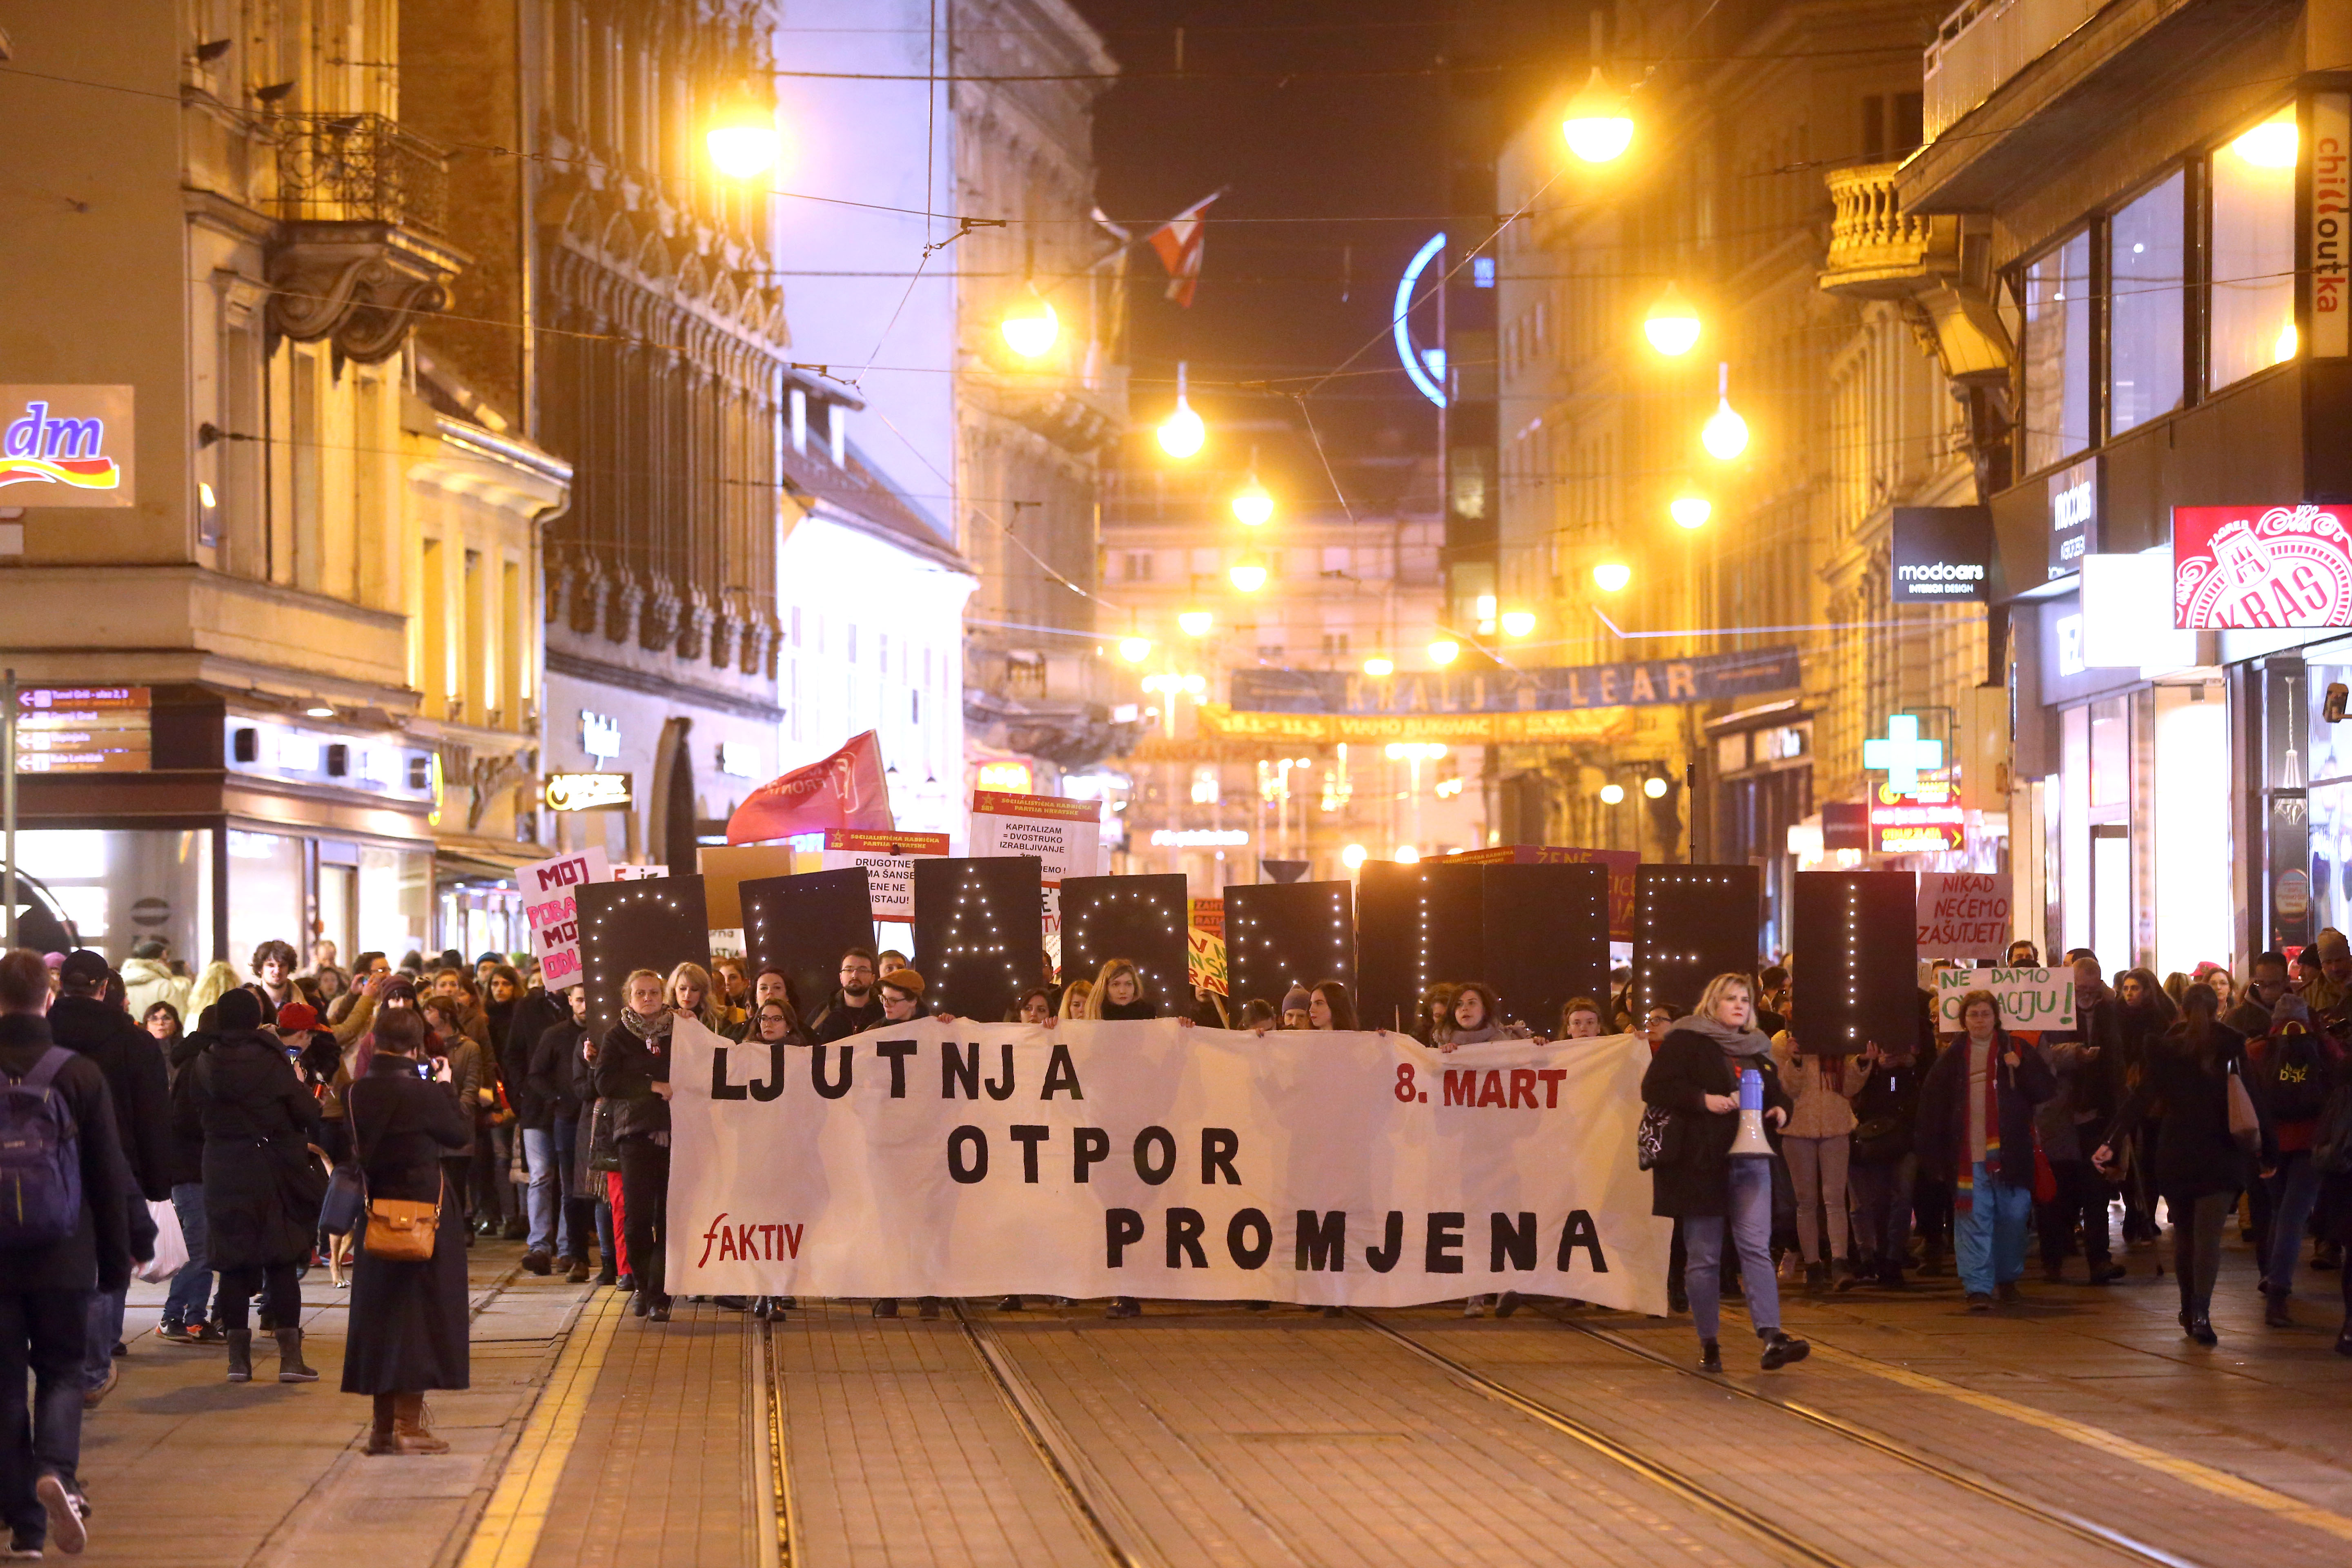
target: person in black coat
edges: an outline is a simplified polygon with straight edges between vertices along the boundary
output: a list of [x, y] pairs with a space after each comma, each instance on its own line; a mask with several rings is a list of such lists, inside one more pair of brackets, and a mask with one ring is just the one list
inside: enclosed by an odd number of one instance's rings
[[1767, 1135], [1785, 1122], [1792, 1104], [1779, 1079], [1767, 1037], [1751, 1026], [1753, 985], [1747, 975], [1724, 973], [1708, 983], [1695, 1014], [1676, 1022], [1651, 1060], [1641, 1088], [1644, 1102], [1670, 1117], [1654, 1175], [1654, 1214], [1680, 1220], [1685, 1255], [1684, 1280], [1702, 1349], [1701, 1370], [1722, 1371], [1718, 1342], [1721, 1263], [1727, 1227], [1738, 1250], [1750, 1321], [1765, 1345], [1761, 1364], [1768, 1371], [1804, 1358], [1811, 1346], [1782, 1332], [1770, 1247], [1774, 1154], [1734, 1153], [1741, 1121], [1739, 1093], [1744, 1072], [1759, 1074]]
[[[1920, 1171], [1952, 1185], [1955, 1202], [1955, 1253], [1969, 1310], [1989, 1310], [1995, 1300], [2017, 1300], [2036, 1173], [2034, 1108], [2056, 1094], [2056, 1079], [2038, 1051], [2024, 1048], [2001, 1027], [1998, 999], [1990, 991], [1971, 990], [1959, 1002], [1963, 1037], [1938, 1055], [1923, 1085], [1915, 1131]], [[1994, 1098], [1993, 1115], [1986, 1115], [1986, 1096]]]
[[471, 1130], [450, 1085], [422, 1077], [418, 1058], [426, 1033], [417, 1013], [385, 1014], [377, 1022], [369, 1071], [347, 1094], [348, 1112], [369, 1199], [439, 1204], [432, 1257], [422, 1262], [386, 1259], [369, 1249], [362, 1226], [350, 1303], [350, 1331], [342, 1373], [342, 1392], [373, 1396], [374, 1413], [367, 1452], [382, 1455], [442, 1453], [449, 1447], [424, 1424], [424, 1393], [469, 1387], [468, 1299], [463, 1219], [440, 1164], [444, 1150], [465, 1146]]
[[624, 1014], [600, 1044], [593, 1079], [598, 1097], [613, 1102], [613, 1131], [618, 1151], [623, 1193], [622, 1215], [629, 1263], [637, 1285], [631, 1302], [634, 1314], [668, 1321], [671, 1301], [664, 1290], [663, 1252], [670, 1154], [670, 1033], [674, 1016], [665, 1005], [663, 978], [650, 970], [637, 970], [624, 981]]
[[[564, 994], [566, 1016], [541, 1027], [531, 1044], [522, 1077], [522, 1126], [531, 1176], [531, 1231], [534, 1248], [551, 1241], [556, 1249], [555, 1263], [564, 1268], [572, 1284], [587, 1281], [592, 1205], [575, 1177], [577, 1135], [581, 1107], [573, 1069], [588, 1035], [584, 986], [573, 985]], [[527, 1016], [518, 1009], [517, 1029], [540, 1016], [536, 1009]]]
[[1916, 1125], [1924, 1077], [1911, 1039], [1901, 1039], [1893, 1049], [1872, 1040], [1858, 1058], [1864, 1075], [1851, 1102], [1856, 1122], [1849, 1177], [1853, 1196], [1854, 1233], [1863, 1255], [1856, 1267], [1882, 1287], [1904, 1288], [1910, 1215], [1916, 1177]]
[[[125, 1199], [134, 1258], [152, 1258], [156, 1228], [146, 1204], [169, 1200], [171, 1149], [167, 1071], [162, 1048], [122, 1008], [103, 999], [112, 974], [104, 954], [82, 948], [67, 955], [58, 971], [59, 994], [51, 1005], [48, 1022], [54, 1043], [89, 1058], [106, 1077], [116, 1119], [119, 1140], [137, 1189]], [[102, 1397], [118, 1381], [113, 1352], [122, 1334], [127, 1289], [100, 1289], [90, 1300], [86, 1335], [85, 1379], [89, 1392]]]
[[2147, 1162], [2150, 1185], [2166, 1202], [2174, 1230], [2175, 1270], [2181, 1300], [2179, 1321], [2188, 1337], [2207, 1347], [2218, 1342], [2210, 1322], [2210, 1299], [2217, 1277], [2223, 1230], [2252, 1172], [2252, 1157], [2233, 1139], [2230, 1127], [2231, 1081], [2245, 1072], [2245, 1037], [2218, 1021], [2219, 999], [2212, 988], [2200, 983], [2186, 988], [2181, 1002], [2182, 1020], [2147, 1047], [2137, 1082], [2127, 1093], [2094, 1158], [2103, 1167], [2113, 1165], [2115, 1150], [2161, 1106], [2162, 1113]]
[[[175, 1114], [171, 1128], [171, 1153], [167, 1172], [173, 1204], [189, 1256], [187, 1263], [174, 1275], [159, 1322], [158, 1336], [182, 1343], [222, 1343], [224, 1336], [211, 1320], [214, 1278], [208, 1252], [202, 1179], [202, 1136], [181, 1131]], [[172, 1108], [176, 1112], [181, 1097], [177, 1089], [184, 1068], [210, 1043], [208, 1033], [179, 1033], [163, 1043], [173, 1090]], [[197, 1021], [199, 1030], [211, 1021], [209, 1017]]]
[[316, 1100], [301, 1084], [278, 1041], [261, 1033], [261, 1004], [249, 990], [226, 992], [214, 1006], [219, 1034], [183, 1073], [189, 1082], [183, 1131], [200, 1131], [204, 1140], [203, 1167], [209, 1253], [219, 1279], [219, 1301], [229, 1348], [228, 1382], [246, 1382], [252, 1376], [248, 1300], [258, 1289], [279, 1348], [279, 1382], [314, 1382], [318, 1374], [302, 1361], [299, 1267], [311, 1252], [319, 1195], [310, 1185], [308, 1148], [320, 1134], [321, 1118]]
[[[77, 1475], [85, 1398], [85, 1346], [91, 1295], [127, 1290], [132, 1262], [128, 1211], [137, 1194], [122, 1148], [107, 1079], [100, 1065], [79, 1053], [58, 1050], [42, 1014], [50, 1002], [48, 975], [39, 954], [18, 949], [0, 955], [0, 1072], [19, 1082], [48, 1068], [47, 1083], [63, 1102], [75, 1130], [81, 1202], [72, 1230], [58, 1239], [0, 1247], [0, 1293], [9, 1331], [0, 1334], [0, 1389], [13, 1390], [14, 1412], [0, 1412], [0, 1509], [16, 1551], [29, 1553], [49, 1543], [70, 1554], [83, 1549], [87, 1509]], [[34, 1381], [31, 1419], [27, 1423], [25, 1401], [28, 1373]]]
[[875, 954], [864, 947], [853, 947], [844, 953], [838, 970], [841, 987], [831, 1001], [809, 1021], [809, 1031], [814, 1043], [828, 1044], [878, 1026], [885, 1021], [883, 1006], [877, 994], [877, 983]]

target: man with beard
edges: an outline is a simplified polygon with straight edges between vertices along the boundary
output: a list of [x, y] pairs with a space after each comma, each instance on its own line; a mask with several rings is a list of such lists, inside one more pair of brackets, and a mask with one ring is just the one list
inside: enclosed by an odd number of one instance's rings
[[828, 1044], [868, 1029], [885, 1021], [884, 1008], [877, 994], [877, 964], [872, 950], [855, 946], [844, 953], [837, 972], [841, 988], [810, 1023], [810, 1033], [814, 1043]]

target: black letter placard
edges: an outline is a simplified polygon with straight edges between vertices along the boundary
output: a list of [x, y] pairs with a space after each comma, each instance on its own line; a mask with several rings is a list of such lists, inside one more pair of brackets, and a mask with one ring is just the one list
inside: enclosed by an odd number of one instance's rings
[[780, 970], [788, 978], [793, 1008], [804, 1022], [828, 1003], [837, 988], [839, 960], [849, 948], [876, 946], [866, 867], [858, 867], [750, 880], [740, 885], [747, 965], [753, 979], [769, 969]]
[[1758, 868], [1747, 865], [1643, 865], [1637, 868], [1635, 893], [1633, 1007], [1637, 1016], [1654, 1002], [1663, 1001], [1683, 1015], [1694, 1007], [1709, 979], [1727, 972], [1754, 976], [1758, 959], [1760, 886]]
[[625, 1004], [621, 990], [627, 975], [635, 969], [649, 969], [667, 978], [677, 963], [691, 963], [709, 970], [710, 959], [702, 877], [698, 875], [583, 885], [577, 891], [582, 957], [586, 987], [589, 1026], [598, 1038], [617, 1023]]
[[926, 981], [924, 999], [930, 1013], [947, 1012], [974, 1019], [1002, 1019], [1022, 988], [1044, 981], [1042, 861], [1037, 857], [996, 857], [974, 858], [917, 859], [913, 866], [915, 965]]
[[1852, 1055], [1874, 1040], [1891, 1047], [1917, 1038], [1920, 1009], [1916, 942], [1916, 882], [1910, 871], [1819, 871], [1795, 873], [1794, 882], [1792, 1033], [1807, 1052], [1824, 1055]]
[[1607, 1006], [1609, 959], [1609, 871], [1605, 863], [1492, 864], [1478, 868], [1483, 873], [1485, 969], [1482, 977], [1494, 986], [1507, 1013], [1549, 1038], [1560, 1033], [1562, 1005], [1572, 997], [1587, 996]]
[[1066, 878], [1061, 886], [1062, 972], [1066, 979], [1096, 979], [1103, 963], [1116, 957], [1133, 961], [1141, 973], [1144, 997], [1158, 1001], [1161, 1016], [1189, 1016], [1194, 1004], [1189, 976], [1187, 878], [1180, 874]]
[[1292, 984], [1310, 987], [1328, 979], [1354, 986], [1356, 979], [1352, 889], [1347, 881], [1282, 884], [1229, 885], [1224, 889], [1229, 988], [1235, 1005], [1255, 996], [1278, 1008]]

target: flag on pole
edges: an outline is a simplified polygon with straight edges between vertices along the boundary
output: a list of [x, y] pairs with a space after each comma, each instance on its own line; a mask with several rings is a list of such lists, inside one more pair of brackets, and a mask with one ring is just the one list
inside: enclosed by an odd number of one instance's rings
[[1165, 296], [1186, 309], [1192, 304], [1201, 271], [1205, 233], [1205, 209], [1223, 193], [1218, 192], [1192, 205], [1150, 233], [1148, 239], [1171, 276]]
[[853, 738], [844, 747], [821, 761], [787, 773], [751, 792], [730, 817], [727, 837], [731, 846], [841, 829], [895, 830], [877, 733], [870, 730]]

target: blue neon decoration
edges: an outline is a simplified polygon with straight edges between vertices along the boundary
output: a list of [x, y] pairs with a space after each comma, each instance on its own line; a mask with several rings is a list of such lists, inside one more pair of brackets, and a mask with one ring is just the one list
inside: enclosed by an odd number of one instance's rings
[[1442, 232], [1433, 236], [1412, 259], [1401, 279], [1392, 313], [1392, 331], [1400, 360], [1415, 386], [1441, 410], [1448, 405], [1441, 380], [1432, 380], [1432, 370], [1442, 379], [1445, 361], [1443, 347], [1417, 353], [1412, 339], [1409, 318], [1414, 289], [1426, 267], [1444, 250], [1447, 237]]

